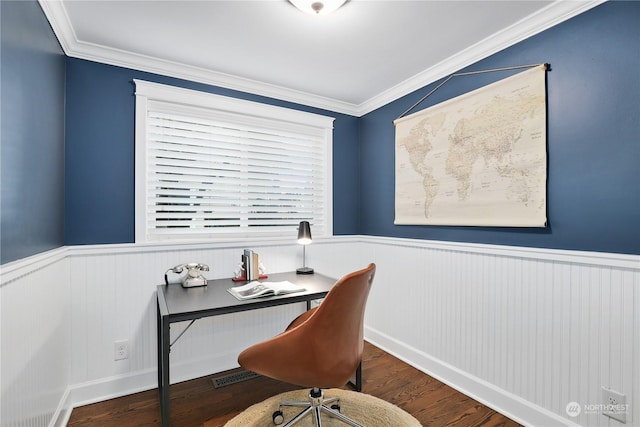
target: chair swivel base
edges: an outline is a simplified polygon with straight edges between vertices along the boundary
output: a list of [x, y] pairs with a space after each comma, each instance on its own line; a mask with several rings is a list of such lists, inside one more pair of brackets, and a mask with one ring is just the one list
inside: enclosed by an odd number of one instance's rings
[[[321, 416], [322, 411], [331, 417], [336, 418], [349, 425], [355, 427], [363, 427], [362, 425], [340, 413], [339, 398], [337, 397], [330, 398], [325, 400], [323, 390], [318, 388], [312, 388], [309, 393], [309, 401], [284, 401], [280, 403], [280, 410], [273, 412], [273, 420], [274, 424], [278, 425], [283, 423], [282, 406], [289, 406], [304, 407], [304, 409], [290, 421], [282, 427], [293, 426], [306, 416], [311, 414], [315, 419], [315, 427], [322, 427]], [[326, 405], [334, 403], [330, 407]]]

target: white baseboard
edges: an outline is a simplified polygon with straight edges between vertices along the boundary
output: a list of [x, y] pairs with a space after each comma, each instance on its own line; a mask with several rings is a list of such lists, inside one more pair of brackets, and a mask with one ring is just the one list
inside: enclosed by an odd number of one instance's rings
[[471, 375], [425, 353], [417, 350], [389, 336], [374, 329], [365, 327], [365, 339], [371, 343], [421, 371], [492, 409], [525, 426], [557, 426], [578, 427], [578, 425], [556, 414], [525, 400], [494, 385]]
[[[119, 375], [69, 386], [65, 393], [49, 427], [63, 427], [67, 425], [73, 409], [82, 406], [149, 390], [157, 389], [157, 369], [150, 369], [123, 375]], [[171, 385], [192, 379], [215, 374], [216, 367], [224, 367], [225, 370], [237, 367], [236, 357], [239, 350], [228, 351], [222, 355], [218, 355], [190, 362], [171, 365]]]
[[63, 427], [67, 425], [74, 408], [139, 392], [149, 390], [157, 387], [157, 370], [146, 370], [125, 375], [109, 377], [94, 381], [71, 385], [68, 387], [52, 420], [48, 427]]

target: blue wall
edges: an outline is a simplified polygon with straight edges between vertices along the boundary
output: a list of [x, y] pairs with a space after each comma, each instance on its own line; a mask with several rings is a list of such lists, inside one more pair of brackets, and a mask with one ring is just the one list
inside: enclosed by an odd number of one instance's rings
[[[606, 252], [640, 254], [640, 77], [640, 2], [608, 2], [477, 63], [463, 70], [468, 71], [547, 62], [551, 64], [551, 71], [547, 73], [548, 103], [548, 212], [549, 227], [545, 229], [419, 226], [394, 226], [394, 127], [391, 122], [431, 90], [438, 82], [417, 91], [368, 114], [361, 119], [362, 188], [361, 193], [361, 233], [371, 235]], [[417, 111], [508, 76], [504, 72], [454, 78], [413, 111]]]
[[[70, 58], [66, 58], [66, 90], [64, 57], [37, 2], [0, 2], [2, 17], [2, 149], [1, 264], [62, 245], [134, 242], [134, 78], [142, 79], [289, 107], [336, 117], [334, 140], [334, 234], [359, 234], [609, 252], [640, 254], [640, 145], [640, 84], [637, 71], [640, 67], [640, 2], [608, 2], [467, 68], [474, 70], [548, 61], [553, 67], [548, 73], [549, 227], [545, 229], [407, 226], [394, 226], [394, 131], [392, 121], [434, 86], [430, 85], [360, 118], [348, 116], [181, 80]], [[506, 73], [455, 78], [419, 107], [424, 108], [506, 76]]]
[[64, 215], [64, 98], [65, 58], [56, 38], [46, 18], [37, 2], [11, 1], [0, 1], [1, 26], [1, 107], [2, 115], [0, 165], [0, 265], [63, 245]]
[[334, 234], [351, 234], [358, 231], [359, 198], [354, 196], [359, 192], [358, 147], [358, 118], [297, 105], [192, 82], [81, 60], [69, 58], [67, 64], [66, 203], [65, 245], [135, 242], [134, 184], [134, 126], [135, 100], [133, 79], [139, 79], [292, 108], [335, 117], [333, 154], [334, 168]]

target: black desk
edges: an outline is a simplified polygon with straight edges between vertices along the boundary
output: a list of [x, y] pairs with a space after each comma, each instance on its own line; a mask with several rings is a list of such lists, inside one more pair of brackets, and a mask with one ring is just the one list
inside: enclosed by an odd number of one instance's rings
[[[210, 280], [205, 287], [183, 288], [180, 284], [162, 285], [157, 286], [157, 335], [158, 381], [162, 427], [170, 427], [170, 384], [169, 355], [171, 343], [170, 338], [170, 324], [189, 320], [194, 321], [201, 318], [306, 301], [308, 310], [312, 300], [324, 298], [336, 280], [317, 273], [309, 275], [298, 275], [294, 272], [270, 274], [266, 281], [289, 281], [304, 287], [307, 291], [280, 296], [259, 298], [244, 301], [240, 301], [226, 291], [229, 287], [242, 285], [229, 279]], [[356, 373], [356, 389], [361, 390], [361, 368]]]

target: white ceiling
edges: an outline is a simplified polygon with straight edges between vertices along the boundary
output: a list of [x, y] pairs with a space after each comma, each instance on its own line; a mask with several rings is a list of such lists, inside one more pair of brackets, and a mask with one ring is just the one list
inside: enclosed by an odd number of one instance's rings
[[[603, 1], [393, 1], [351, 0], [330, 16], [303, 15], [286, 0], [222, 1], [39, 0], [67, 55], [226, 87], [359, 116], [599, 4]], [[546, 62], [541, 56], [536, 62]]]

